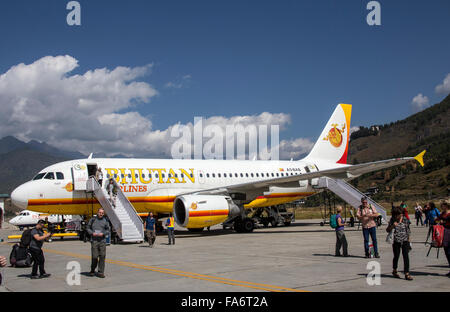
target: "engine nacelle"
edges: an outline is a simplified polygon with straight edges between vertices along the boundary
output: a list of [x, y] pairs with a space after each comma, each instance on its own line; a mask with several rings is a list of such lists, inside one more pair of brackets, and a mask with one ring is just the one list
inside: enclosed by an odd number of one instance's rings
[[178, 225], [189, 228], [201, 228], [210, 226], [221, 223], [228, 219], [229, 217], [239, 215], [240, 211], [239, 207], [233, 202], [231, 198], [227, 196], [209, 195], [184, 195], [175, 198], [173, 206], [173, 215]]

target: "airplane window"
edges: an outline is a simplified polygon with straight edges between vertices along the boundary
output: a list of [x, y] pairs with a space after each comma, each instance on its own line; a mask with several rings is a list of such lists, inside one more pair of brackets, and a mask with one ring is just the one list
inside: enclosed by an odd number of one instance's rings
[[259, 175], [260, 174], [256, 173], [256, 177], [259, 177]]
[[155, 173], [155, 178], [158, 179], [159, 178], [158, 173]]
[[[181, 174], [181, 178], [184, 178], [184, 174], [182, 172]], [[199, 176], [203, 177], [202, 174]]]
[[254, 177], [254, 175], [255, 174], [251, 173], [251, 177]]
[[64, 174], [60, 172], [56, 172], [56, 176], [58, 180], [64, 180]]
[[175, 178], [178, 178], [177, 174], [175, 174]]
[[218, 173], [218, 178], [222, 177], [221, 176], [221, 175], [222, 174]]
[[122, 180], [124, 177], [124, 175], [122, 173], [121, 176]]
[[173, 177], [172, 176], [169, 172], [168, 177], [169, 178]]
[[247, 176], [245, 177], [249, 177], [248, 173], [244, 174]]
[[243, 177], [243, 173], [240, 173], [240, 176]]
[[279, 177], [279, 173], [276, 173], [276, 176]]
[[131, 174], [128, 174], [128, 178], [131, 178]]
[[192, 179], [194, 177], [192, 173], [189, 174]]
[[43, 178], [46, 173], [44, 172], [45, 173], [40, 173], [36, 175], [33, 179], [34, 180], [39, 180]]
[[117, 178], [117, 174], [114, 174], [114, 178]]
[[53, 172], [50, 172], [46, 174], [44, 178], [45, 179], [53, 180], [55, 179], [54, 174]]
[[108, 180], [110, 178], [110, 174], [108, 174], [106, 176]]
[[235, 173], [235, 177], [238, 177], [238, 175], [239, 174]]
[[208, 174], [207, 172], [206, 177], [209, 178], [209, 173]]
[[140, 176], [137, 174], [135, 174], [135, 178], [138, 178]]
[[215, 173], [212, 173], [212, 177], [215, 178]]
[[[201, 179], [203, 176], [203, 174], [201, 172], [200, 175]], [[183, 175], [182, 176], [183, 178]]]
[[225, 173], [223, 174], [226, 179], [227, 175], [227, 174]]
[[274, 177], [274, 173], [271, 173], [271, 176]]

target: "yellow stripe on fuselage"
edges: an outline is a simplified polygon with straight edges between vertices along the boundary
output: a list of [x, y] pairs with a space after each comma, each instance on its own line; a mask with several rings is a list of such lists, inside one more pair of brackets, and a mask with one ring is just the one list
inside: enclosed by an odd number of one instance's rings
[[[96, 212], [101, 207], [96, 199], [82, 198], [61, 198], [59, 199], [31, 199], [28, 203], [28, 209], [34, 211], [52, 214], [81, 215], [88, 215]], [[146, 213], [150, 212], [157, 213], [172, 213], [173, 203], [175, 196], [147, 196], [143, 197], [127, 197], [138, 213]], [[245, 209], [254, 208], [258, 208], [276, 205], [291, 202], [311, 195], [315, 193], [307, 192], [309, 193], [276, 193], [259, 197], [248, 204], [244, 205]]]

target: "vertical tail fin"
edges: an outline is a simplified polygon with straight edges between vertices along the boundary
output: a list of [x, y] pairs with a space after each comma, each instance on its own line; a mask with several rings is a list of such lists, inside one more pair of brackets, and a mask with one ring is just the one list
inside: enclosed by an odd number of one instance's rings
[[350, 134], [350, 125], [352, 105], [348, 104], [338, 104], [333, 113], [311, 151], [305, 159], [319, 159], [342, 164], [347, 164], [347, 159], [348, 149]]

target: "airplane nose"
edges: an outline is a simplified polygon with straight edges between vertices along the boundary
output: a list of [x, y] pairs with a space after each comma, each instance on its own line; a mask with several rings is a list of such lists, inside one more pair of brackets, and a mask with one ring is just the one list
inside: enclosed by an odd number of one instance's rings
[[28, 203], [28, 192], [27, 192], [25, 187], [23, 186], [19, 186], [12, 192], [11, 196], [11, 200], [14, 205], [22, 209], [27, 209]]

